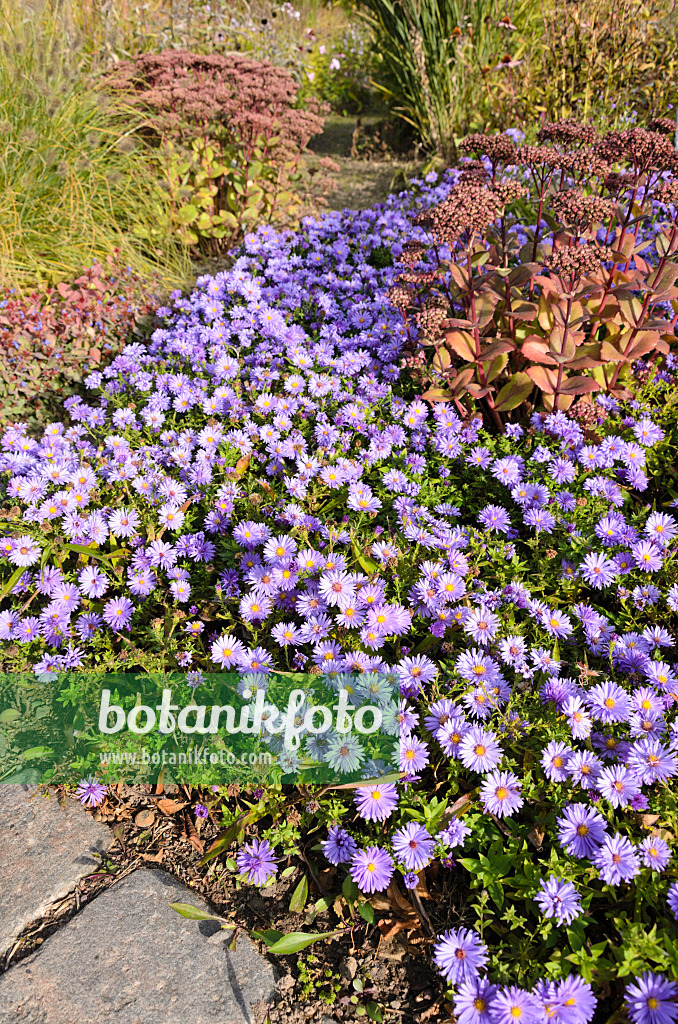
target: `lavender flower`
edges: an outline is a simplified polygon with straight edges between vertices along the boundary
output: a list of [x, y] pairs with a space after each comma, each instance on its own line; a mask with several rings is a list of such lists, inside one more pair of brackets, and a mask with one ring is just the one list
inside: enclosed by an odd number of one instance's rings
[[487, 962], [488, 956], [487, 947], [472, 930], [462, 928], [457, 930], [450, 930], [444, 933], [434, 946], [434, 961], [439, 970], [449, 983], [455, 984], [476, 978]]
[[644, 866], [649, 867], [654, 871], [661, 872], [667, 867], [672, 855], [670, 848], [666, 842], [658, 836], [655, 837], [649, 836], [640, 843], [640, 855]]
[[236, 862], [239, 872], [244, 875], [249, 883], [262, 886], [278, 872], [273, 850], [267, 840], [253, 839], [251, 843], [245, 844], [236, 857]]
[[486, 812], [500, 817], [509, 816], [519, 809], [524, 802], [520, 792], [521, 784], [516, 775], [507, 771], [494, 771], [487, 776], [480, 789], [480, 795]]
[[605, 836], [599, 848], [591, 858], [593, 864], [598, 868], [601, 877], [607, 884], [616, 885], [623, 881], [629, 881], [641, 870], [637, 854], [633, 845], [626, 837], [617, 835], [615, 836]]
[[569, 924], [583, 913], [579, 894], [572, 883], [563, 881], [552, 874], [546, 881], [540, 881], [541, 890], [535, 895], [535, 900], [539, 905], [545, 917], [555, 917], [559, 924]]
[[354, 800], [360, 816], [366, 820], [383, 821], [391, 815], [397, 806], [398, 802], [398, 795], [396, 786], [391, 783], [381, 783], [373, 785], [357, 787]]
[[599, 813], [582, 803], [568, 805], [564, 808], [562, 817], [557, 819], [559, 840], [569, 854], [579, 858], [593, 856], [606, 837], [606, 823]]
[[629, 1010], [629, 1015], [633, 1024], [673, 1024], [678, 1017], [678, 986], [661, 975], [646, 971], [640, 978], [626, 986], [625, 1000]]
[[401, 861], [409, 871], [417, 872], [423, 869], [430, 861], [432, 857], [435, 843], [426, 828], [414, 822], [410, 822], [394, 833], [392, 841], [394, 851]]
[[84, 806], [89, 807], [95, 807], [102, 803], [107, 793], [107, 786], [98, 780], [94, 776], [90, 775], [80, 781], [76, 789], [76, 795]]
[[358, 886], [362, 892], [369, 894], [385, 890], [393, 874], [394, 867], [392, 858], [386, 851], [376, 846], [369, 846], [364, 850], [358, 850], [353, 856], [351, 862], [350, 873], [353, 880]]

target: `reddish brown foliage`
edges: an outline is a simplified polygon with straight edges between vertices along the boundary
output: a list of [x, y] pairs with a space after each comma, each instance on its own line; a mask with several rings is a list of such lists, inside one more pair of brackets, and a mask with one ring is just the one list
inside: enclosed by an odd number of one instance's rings
[[221, 128], [245, 141], [253, 142], [260, 135], [279, 135], [281, 146], [288, 151], [303, 148], [311, 136], [322, 130], [323, 120], [319, 110], [304, 110], [296, 108], [298, 85], [287, 70], [237, 54], [227, 55], [202, 55], [183, 50], [171, 51], [143, 54], [118, 66], [104, 76], [103, 83], [107, 89], [126, 94], [133, 107], [145, 114], [154, 115], [149, 127], [151, 132], [185, 142], [196, 135], [196, 127]]
[[96, 367], [104, 355], [112, 354], [121, 349], [141, 320], [157, 308], [159, 301], [151, 287], [147, 287], [130, 271], [117, 265], [117, 251], [105, 265], [96, 262], [71, 284], [63, 282], [54, 288], [20, 297], [9, 291], [0, 297], [0, 401], [3, 423], [21, 419], [44, 425], [86, 372]]

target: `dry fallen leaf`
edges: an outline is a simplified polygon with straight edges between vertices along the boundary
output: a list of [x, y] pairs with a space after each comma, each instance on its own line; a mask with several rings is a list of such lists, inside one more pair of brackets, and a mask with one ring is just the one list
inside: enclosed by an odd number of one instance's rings
[[134, 821], [137, 826], [144, 828], [150, 827], [155, 822], [155, 815], [153, 811], [149, 809], [145, 809], [138, 812], [134, 817]]
[[414, 891], [415, 891], [420, 898], [431, 899], [430, 893], [429, 893], [427, 888], [425, 871], [423, 868], [418, 874], [418, 881]]
[[163, 859], [164, 850], [162, 849], [157, 852], [159, 853], [153, 854], [143, 853], [141, 858], [145, 861], [155, 863], [161, 863]]
[[398, 910], [404, 917], [412, 916], [415, 912], [411, 904], [402, 894], [399, 889], [395, 879], [391, 879], [387, 888], [387, 896], [391, 903], [391, 907]]
[[537, 850], [541, 850], [546, 831], [535, 826], [529, 832], [527, 838]]
[[175, 800], [164, 798], [156, 801], [156, 805], [163, 814], [170, 816], [183, 809], [186, 805], [185, 801], [182, 802]]
[[182, 839], [186, 839], [201, 855], [204, 851], [204, 842], [200, 839], [194, 824], [185, 810], [183, 812], [184, 828], [182, 832]]

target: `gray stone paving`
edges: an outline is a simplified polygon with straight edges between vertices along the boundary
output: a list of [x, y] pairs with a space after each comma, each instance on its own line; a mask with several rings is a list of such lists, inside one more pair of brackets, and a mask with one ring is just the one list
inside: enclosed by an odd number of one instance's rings
[[110, 829], [92, 819], [75, 800], [69, 799], [62, 808], [55, 794], [45, 797], [36, 793], [36, 787], [19, 784], [0, 784], [0, 958], [10, 950], [16, 938], [24, 929], [44, 916], [49, 906], [57, 902], [73, 890], [82, 878], [96, 870], [100, 863], [94, 853], [106, 851], [113, 840]]
[[0, 1024], [256, 1024], [262, 1020], [261, 1004], [272, 1000], [276, 980], [273, 969], [246, 936], [239, 936], [235, 953], [228, 950], [229, 933], [219, 931], [217, 923], [186, 920], [169, 907], [169, 902], [187, 902], [211, 913], [204, 901], [165, 872], [155, 869], [139, 869], [105, 891], [44, 942], [39, 950], [14, 966], [0, 978]]

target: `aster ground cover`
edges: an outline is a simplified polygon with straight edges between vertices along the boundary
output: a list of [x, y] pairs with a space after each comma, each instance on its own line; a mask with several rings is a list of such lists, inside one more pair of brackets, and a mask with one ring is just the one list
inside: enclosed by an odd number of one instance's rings
[[[671, 781], [678, 771], [673, 650], [678, 594], [672, 459], [677, 437], [675, 361], [670, 351], [633, 365], [618, 396], [602, 394], [579, 421], [564, 410], [534, 411], [503, 426], [471, 415], [472, 405], [421, 400], [420, 380], [410, 372], [417, 331], [391, 300], [412, 240], [429, 250], [419, 214], [445, 201], [461, 178], [454, 170], [368, 211], [329, 214], [294, 233], [263, 228], [247, 237], [230, 270], [199, 279], [190, 297], [175, 293], [148, 345], [136, 343], [85, 380], [92, 399], [71, 396], [64, 405], [71, 423], [52, 423], [39, 439], [17, 424], [3, 435], [3, 609], [0, 613], [3, 669], [40, 677], [80, 669], [99, 671], [185, 669], [197, 695], [213, 670], [235, 671], [264, 687], [274, 670], [320, 674], [336, 689], [367, 673], [379, 702], [381, 676], [398, 680], [401, 701], [394, 711], [402, 733], [393, 762], [369, 763], [357, 744], [352, 752], [368, 780], [399, 769], [400, 781], [375, 782], [350, 791], [250, 786], [237, 805], [226, 789], [203, 795], [197, 817], [218, 814], [227, 830], [212, 850], [240, 880], [264, 886], [295, 862], [308, 868], [307, 889], [293, 895], [293, 912], [303, 911], [312, 884], [325, 902], [314, 917], [368, 942], [402, 933], [431, 956], [441, 975], [441, 997], [464, 1024], [555, 1018], [568, 1024], [625, 1015], [638, 1024], [678, 1018], [675, 859], [676, 804]], [[666, 205], [643, 222], [643, 232], [661, 236]], [[101, 803], [103, 782], [81, 786], [83, 802]], [[673, 296], [665, 300], [663, 335], [673, 333]], [[599, 262], [631, 263], [605, 247]], [[258, 933], [275, 945], [280, 933]]]

